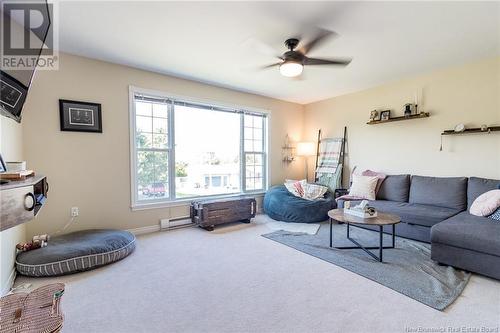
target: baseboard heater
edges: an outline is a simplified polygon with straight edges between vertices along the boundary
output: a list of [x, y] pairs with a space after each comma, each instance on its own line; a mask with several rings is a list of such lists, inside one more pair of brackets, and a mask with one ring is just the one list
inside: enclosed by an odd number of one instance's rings
[[160, 231], [165, 231], [189, 227], [193, 226], [194, 224], [191, 220], [190, 216], [185, 216], [176, 218], [168, 219], [161, 219], [160, 222]]

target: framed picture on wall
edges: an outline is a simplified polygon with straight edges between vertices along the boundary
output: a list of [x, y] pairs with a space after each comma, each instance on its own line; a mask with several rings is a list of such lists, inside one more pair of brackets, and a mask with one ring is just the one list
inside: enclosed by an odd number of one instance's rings
[[390, 119], [390, 115], [391, 111], [389, 110], [384, 110], [386, 111], [382, 111], [380, 115], [380, 120], [382, 121], [386, 121]]
[[76, 101], [59, 99], [60, 117], [60, 127], [61, 131], [95, 132], [102, 133], [102, 125], [101, 104], [95, 103]]
[[380, 120], [380, 113], [376, 110], [374, 110], [370, 112], [370, 121], [376, 121]]
[[0, 173], [6, 172], [7, 170], [6, 164], [5, 163], [0, 153]]

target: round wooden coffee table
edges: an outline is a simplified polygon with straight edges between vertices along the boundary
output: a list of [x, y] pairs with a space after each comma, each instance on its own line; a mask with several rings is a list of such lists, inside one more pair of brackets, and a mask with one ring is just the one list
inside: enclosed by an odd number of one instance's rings
[[[343, 209], [333, 209], [328, 212], [330, 223], [330, 247], [333, 248], [333, 221], [335, 221], [347, 224], [347, 231], [346, 235], [348, 240], [349, 240], [357, 246], [334, 247], [338, 249], [361, 249], [372, 257], [382, 263], [383, 255], [383, 249], [394, 248], [395, 246], [395, 225], [401, 222], [400, 217], [396, 215], [378, 212], [377, 213], [378, 216], [373, 218], [365, 218], [354, 216], [349, 214], [345, 214]], [[370, 225], [379, 226], [379, 247], [366, 247], [350, 237], [350, 224], [357, 225]], [[392, 246], [383, 246], [383, 227], [386, 225], [392, 225]], [[380, 254], [377, 256], [369, 250], [378, 249]]]

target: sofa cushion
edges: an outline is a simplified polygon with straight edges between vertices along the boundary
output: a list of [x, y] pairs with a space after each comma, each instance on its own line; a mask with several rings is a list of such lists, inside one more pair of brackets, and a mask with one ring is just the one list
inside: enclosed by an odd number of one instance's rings
[[410, 175], [388, 175], [383, 181], [377, 194], [377, 200], [385, 200], [401, 202], [408, 202], [410, 185]]
[[[423, 226], [430, 227], [450, 217], [460, 213], [460, 210], [443, 207], [417, 204], [380, 200], [373, 201], [369, 201], [369, 206], [374, 207], [381, 212], [398, 215], [400, 217], [402, 222]], [[351, 201], [351, 206], [359, 204], [360, 201]], [[343, 206], [343, 202], [338, 201], [339, 207]]]
[[445, 207], [399, 202], [378, 200], [370, 202], [370, 205], [382, 212], [391, 213], [400, 216], [402, 222], [424, 226], [428, 226], [429, 227], [459, 213], [460, 210]]
[[467, 200], [468, 204], [467, 208], [470, 209], [471, 206], [475, 199], [485, 192], [495, 189], [498, 189], [500, 185], [500, 180], [482, 178], [474, 177], [470, 177], [468, 181], [467, 192]]
[[461, 213], [431, 227], [431, 243], [438, 243], [499, 256], [500, 256], [500, 223], [485, 217], [479, 217], [472, 215], [467, 212], [461, 212]]
[[429, 205], [461, 210], [465, 210], [467, 206], [467, 178], [463, 177], [434, 177], [412, 176], [411, 180], [409, 200], [410, 203]]

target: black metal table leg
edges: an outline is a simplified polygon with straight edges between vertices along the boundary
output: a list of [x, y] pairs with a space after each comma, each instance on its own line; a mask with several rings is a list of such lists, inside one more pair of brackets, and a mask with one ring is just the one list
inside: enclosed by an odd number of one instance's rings
[[392, 246], [394, 249], [395, 245], [395, 224], [393, 224], [392, 227]]
[[332, 228], [333, 220], [334, 219], [330, 218], [330, 247], [332, 247]]
[[383, 250], [383, 225], [379, 226], [379, 256], [378, 260], [381, 262], [382, 262]]
[[[348, 246], [334, 247], [334, 248], [339, 249], [361, 249], [377, 261], [382, 262], [383, 260], [383, 249], [395, 248], [395, 224], [392, 225], [392, 244], [389, 246], [383, 246], [383, 236], [384, 234], [383, 229], [383, 225], [379, 225], [379, 245], [371, 247], [369, 246], [364, 246], [358, 242], [354, 239], [350, 237], [350, 223], [346, 223], [347, 225], [347, 239], [357, 246]], [[330, 218], [330, 247], [333, 248], [333, 237], [333, 233], [332, 229], [333, 219]], [[368, 250], [378, 250], [379, 254], [378, 256]]]

